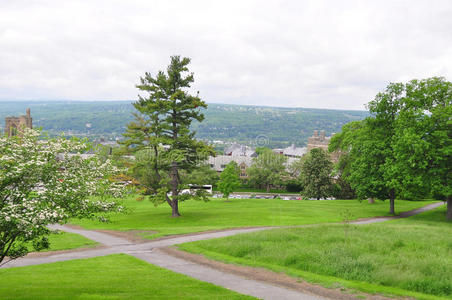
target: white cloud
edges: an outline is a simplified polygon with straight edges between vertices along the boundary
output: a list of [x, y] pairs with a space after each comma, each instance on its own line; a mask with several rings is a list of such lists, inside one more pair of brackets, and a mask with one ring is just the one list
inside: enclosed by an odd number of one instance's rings
[[195, 87], [208, 102], [236, 103], [262, 105], [360, 109], [390, 82], [435, 76], [452, 77], [452, 2], [446, 1], [209, 1], [56, 1], [0, 1], [0, 99], [78, 99], [82, 100], [135, 99], [138, 92], [134, 86], [145, 71], [155, 72], [166, 67], [170, 55], [179, 54], [192, 58], [191, 70], [195, 73]]

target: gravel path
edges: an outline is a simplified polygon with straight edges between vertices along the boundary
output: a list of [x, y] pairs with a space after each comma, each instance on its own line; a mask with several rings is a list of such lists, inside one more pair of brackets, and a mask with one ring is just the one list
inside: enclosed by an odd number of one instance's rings
[[[250, 279], [189, 261], [175, 257], [158, 250], [160, 248], [188, 242], [224, 237], [233, 235], [270, 229], [276, 227], [267, 227], [236, 229], [182, 236], [136, 244], [130, 241], [104, 233], [93, 231], [73, 228], [60, 225], [52, 225], [50, 229], [56, 229], [81, 235], [107, 246], [106, 248], [70, 252], [38, 257], [26, 257], [14, 260], [2, 266], [2, 268], [8, 268], [70, 260], [75, 259], [82, 259], [121, 253], [128, 254], [158, 266], [208, 282], [245, 294], [264, 299], [310, 299], [314, 300], [326, 298], [255, 280]], [[408, 217], [439, 207], [444, 203], [434, 203], [421, 208], [406, 212], [394, 217], [380, 217], [350, 222], [354, 224], [368, 224]]]

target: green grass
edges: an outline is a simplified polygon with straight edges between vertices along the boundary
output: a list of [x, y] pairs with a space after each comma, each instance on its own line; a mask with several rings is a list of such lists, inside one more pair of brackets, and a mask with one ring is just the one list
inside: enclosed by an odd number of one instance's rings
[[[228, 203], [221, 199], [213, 199], [209, 202], [187, 201], [180, 204], [181, 218], [170, 218], [171, 212], [170, 208], [166, 203], [156, 207], [149, 201], [136, 201], [134, 196], [124, 199], [124, 205], [129, 208], [130, 213], [112, 215], [110, 224], [89, 220], [74, 220], [70, 222], [88, 229], [133, 230], [148, 230], [157, 231], [158, 233], [145, 235], [146, 238], [154, 238], [160, 236], [241, 227], [264, 226], [280, 226], [334, 222], [342, 222], [344, 213], [350, 212], [353, 219], [378, 216], [388, 215], [389, 202], [378, 201], [374, 204], [368, 204], [367, 201], [360, 202], [356, 200], [301, 201], [286, 201], [278, 199], [232, 199]], [[396, 201], [396, 211], [406, 211], [426, 205], [431, 201], [415, 202], [411, 201]]]
[[254, 266], [260, 266], [299, 277], [328, 286], [342, 286], [367, 292], [409, 296], [421, 299], [437, 299], [441, 296], [452, 300], [452, 222], [445, 222], [445, 206], [410, 218], [369, 225], [321, 225], [303, 228], [278, 229], [180, 245], [181, 249], [195, 253], [200, 253], [212, 258], [228, 262]]
[[[42, 252], [73, 249], [82, 248], [92, 248], [100, 244], [96, 242], [77, 234], [70, 233], [64, 232], [57, 232], [55, 233], [51, 233], [48, 237], [50, 245], [50, 248], [40, 251]], [[29, 252], [33, 252], [34, 250], [31, 244], [28, 246]]]
[[63, 232], [58, 233], [52, 234], [49, 236], [50, 248], [46, 250], [48, 251], [65, 250], [69, 249], [82, 248], [88, 248], [96, 246], [100, 244], [80, 235], [76, 234]]
[[3, 284], [0, 284], [0, 299], [6, 299], [255, 299], [232, 291], [179, 274], [161, 268], [124, 254], [119, 254], [89, 259], [77, 260], [9, 269], [0, 269], [0, 274]]

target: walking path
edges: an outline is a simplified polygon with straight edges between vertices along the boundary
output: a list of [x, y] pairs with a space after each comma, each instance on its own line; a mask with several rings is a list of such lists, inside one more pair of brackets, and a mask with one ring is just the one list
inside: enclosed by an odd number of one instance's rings
[[[14, 260], [1, 267], [8, 268], [87, 258], [123, 253], [128, 254], [158, 266], [207, 282], [241, 293], [264, 299], [326, 299], [319, 296], [294, 290], [264, 282], [247, 278], [227, 272], [170, 255], [159, 250], [159, 248], [189, 242], [229, 236], [233, 235], [270, 229], [276, 227], [267, 227], [235, 229], [182, 236], [136, 244], [128, 240], [107, 234], [94, 231], [73, 228], [60, 225], [52, 225], [50, 229], [56, 229], [81, 235], [107, 246], [106, 248], [70, 252], [38, 257], [26, 257]], [[444, 204], [440, 202], [432, 204], [410, 211], [394, 217], [383, 217], [371, 218], [364, 220], [352, 221], [353, 224], [367, 224], [409, 217], [438, 207]]]
[[362, 224], [369, 224], [383, 222], [396, 219], [405, 218], [431, 210], [445, 204], [442, 202], [438, 202], [436, 203], [430, 204], [416, 209], [400, 213], [401, 214], [397, 216], [387, 217], [380, 217], [370, 218], [363, 220], [351, 221], [350, 223], [359, 225]]

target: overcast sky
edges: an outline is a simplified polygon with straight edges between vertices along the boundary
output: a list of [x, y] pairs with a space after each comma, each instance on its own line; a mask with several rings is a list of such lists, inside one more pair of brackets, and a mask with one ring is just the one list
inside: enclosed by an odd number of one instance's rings
[[433, 76], [443, 76], [452, 81], [452, 1], [295, 1], [230, 1], [172, 1], [130, 0], [50, 1], [0, 0], [0, 100], [62, 99], [83, 100], [135, 100], [138, 93], [135, 85], [146, 70], [154, 74], [168, 65], [170, 56], [175, 54], [191, 57], [190, 69], [196, 74], [194, 87], [206, 102], [319, 108], [360, 109], [389, 83]]

